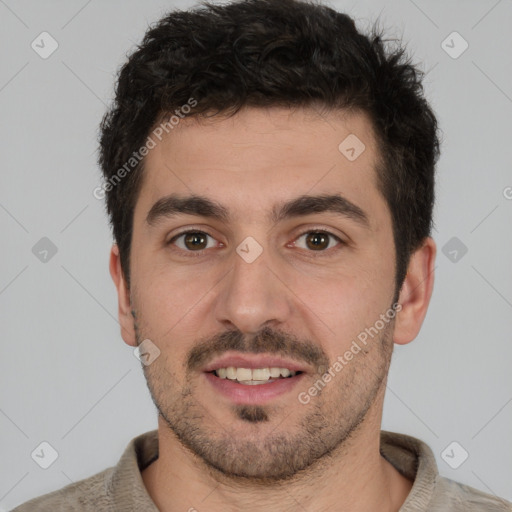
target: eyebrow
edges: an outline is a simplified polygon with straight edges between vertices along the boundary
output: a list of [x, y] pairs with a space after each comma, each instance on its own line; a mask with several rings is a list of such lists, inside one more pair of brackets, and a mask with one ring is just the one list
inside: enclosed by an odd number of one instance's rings
[[[368, 216], [361, 208], [342, 196], [337, 194], [330, 195], [304, 195], [284, 203], [274, 206], [269, 216], [271, 222], [276, 223], [289, 218], [304, 216], [315, 213], [335, 213], [352, 220], [369, 229], [370, 225]], [[164, 218], [171, 218], [181, 214], [186, 214], [214, 219], [226, 224], [230, 219], [229, 210], [219, 203], [206, 197], [196, 195], [188, 196], [182, 196], [171, 194], [156, 201], [147, 214], [146, 221], [149, 225], [153, 226], [160, 220]]]

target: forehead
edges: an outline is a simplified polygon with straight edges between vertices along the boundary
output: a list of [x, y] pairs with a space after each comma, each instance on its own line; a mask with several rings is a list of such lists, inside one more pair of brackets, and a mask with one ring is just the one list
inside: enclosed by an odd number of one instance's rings
[[159, 141], [146, 157], [144, 167], [144, 176], [136, 210], [143, 213], [148, 211], [154, 203], [164, 196], [174, 194], [206, 196], [228, 205], [234, 218], [241, 215], [245, 221], [250, 221], [277, 202], [308, 194], [339, 193], [364, 207], [376, 202], [384, 203], [378, 191], [375, 170], [378, 155], [372, 125], [367, 116], [361, 113], [351, 114], [341, 111], [320, 113], [312, 109], [273, 108], [268, 109], [244, 108], [232, 117], [216, 117], [209, 119], [185, 118]]

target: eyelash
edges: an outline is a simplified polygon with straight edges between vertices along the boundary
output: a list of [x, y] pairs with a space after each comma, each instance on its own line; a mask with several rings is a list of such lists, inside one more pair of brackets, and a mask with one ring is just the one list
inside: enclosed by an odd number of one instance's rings
[[[336, 247], [346, 245], [346, 243], [341, 238], [326, 230], [320, 229], [310, 229], [301, 233], [295, 238], [293, 243], [305, 235], [313, 233], [323, 234], [333, 238], [338, 244], [337, 246], [318, 251], [304, 249], [309, 253], [311, 257], [327, 256], [330, 255], [331, 250]], [[213, 236], [203, 230], [195, 229], [190, 229], [174, 235], [166, 244], [170, 246], [179, 238], [190, 233], [194, 233], [203, 234], [215, 240]], [[187, 257], [197, 257], [202, 256], [207, 249], [203, 249], [194, 251], [178, 248], [175, 249], [187, 255]]]

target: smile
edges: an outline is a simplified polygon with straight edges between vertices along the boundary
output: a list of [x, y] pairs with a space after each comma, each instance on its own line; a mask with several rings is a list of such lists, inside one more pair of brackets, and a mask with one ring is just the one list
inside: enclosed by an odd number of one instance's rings
[[253, 369], [249, 368], [237, 367], [230, 366], [230, 367], [219, 368], [213, 371], [213, 374], [222, 379], [228, 379], [244, 385], [259, 385], [271, 383], [278, 379], [281, 379], [293, 377], [302, 372], [291, 371], [290, 369], [281, 367], [273, 367], [257, 368]]

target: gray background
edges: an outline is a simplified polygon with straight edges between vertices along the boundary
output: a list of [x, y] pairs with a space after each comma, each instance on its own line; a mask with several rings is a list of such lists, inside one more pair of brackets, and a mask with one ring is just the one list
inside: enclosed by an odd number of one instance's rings
[[[156, 414], [137, 359], [120, 338], [115, 291], [107, 268], [111, 237], [102, 203], [91, 194], [100, 181], [96, 160], [97, 125], [112, 95], [115, 71], [149, 26], [169, 8], [193, 5], [190, 1], [28, 1], [0, 0], [0, 33], [2, 53], [0, 72], [1, 143], [0, 222], [2, 237], [0, 276], [1, 376], [0, 399], [0, 510], [7, 510], [28, 499], [86, 477], [116, 463], [130, 438], [156, 427]], [[395, 348], [382, 428], [418, 436], [432, 447], [443, 475], [512, 500], [512, 374], [510, 367], [512, 352], [512, 199], [512, 80], [511, 47], [512, 4], [511, 0], [451, 1], [399, 0], [383, 2], [369, 1], [331, 1], [330, 5], [353, 15], [364, 28], [379, 15], [393, 37], [402, 37], [428, 74], [424, 85], [443, 129], [443, 154], [439, 164], [435, 238], [439, 246], [435, 292], [422, 332], [411, 345]], [[45, 440], [58, 452], [58, 459], [46, 471], [34, 462], [30, 454]], [[42, 59], [30, 46], [42, 31], [48, 31], [60, 46], [48, 59]], [[451, 469], [440, 454], [454, 440], [470, 454], [458, 469]], [[456, 60], [446, 53], [441, 43], [456, 30], [470, 45]], [[41, 262], [31, 249], [42, 237], [48, 237], [58, 250]], [[461, 40], [447, 39], [452, 52], [461, 50]], [[441, 249], [454, 237], [456, 245]], [[457, 447], [451, 460], [461, 456]], [[469, 250], [463, 256], [460, 242]]]

